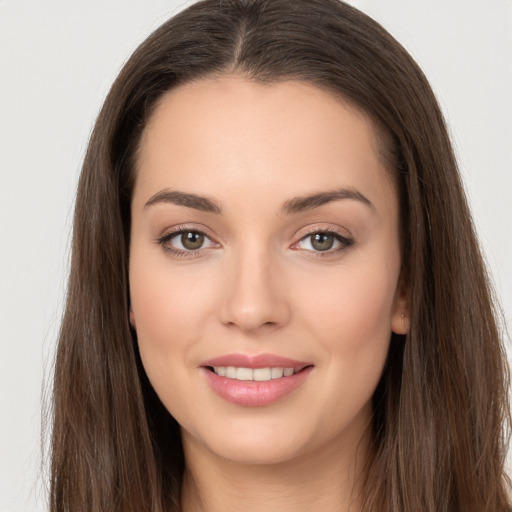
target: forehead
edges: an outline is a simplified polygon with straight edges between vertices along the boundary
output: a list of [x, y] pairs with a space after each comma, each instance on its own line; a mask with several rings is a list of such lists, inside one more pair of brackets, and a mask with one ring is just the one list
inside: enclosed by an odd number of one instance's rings
[[226, 76], [184, 84], [163, 95], [143, 133], [140, 145], [136, 173], [136, 192], [143, 189], [146, 197], [163, 188], [189, 189], [199, 194], [226, 193], [240, 185], [245, 193], [282, 190], [283, 196], [292, 196], [340, 186], [356, 186], [370, 192], [393, 188], [391, 174], [385, 168], [381, 155], [378, 135], [373, 123], [367, 115], [350, 104], [315, 86], [301, 81], [285, 81], [268, 84], [257, 83], [240, 76]]

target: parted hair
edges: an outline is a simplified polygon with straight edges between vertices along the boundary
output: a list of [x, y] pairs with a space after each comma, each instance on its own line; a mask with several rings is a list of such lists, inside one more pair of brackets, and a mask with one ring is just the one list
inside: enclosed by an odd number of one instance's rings
[[179, 426], [160, 402], [146, 376], [138, 353], [136, 333], [130, 328], [128, 272], [131, 200], [139, 141], [149, 117], [164, 94], [180, 84], [228, 73], [237, 73], [252, 81], [270, 83], [285, 80], [303, 80], [341, 97], [367, 114], [382, 137], [400, 195], [402, 256], [410, 326], [408, 336], [393, 335], [384, 372], [373, 397], [372, 446], [362, 479], [364, 511], [373, 512], [502, 512], [511, 510], [505, 464], [509, 421], [508, 376], [498, 316], [444, 120], [428, 82], [409, 54], [377, 22], [339, 0], [205, 0], [195, 3], [162, 25], [140, 45], [124, 66], [106, 98], [91, 135], [78, 186], [73, 231], [72, 255], [66, 306], [59, 337], [55, 366], [52, 411], [50, 508], [52, 512], [178, 512], [184, 463]]

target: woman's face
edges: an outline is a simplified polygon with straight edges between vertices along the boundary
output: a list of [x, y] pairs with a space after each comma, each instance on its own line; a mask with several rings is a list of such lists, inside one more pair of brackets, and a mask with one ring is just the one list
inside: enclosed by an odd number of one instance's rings
[[148, 376], [162, 402], [181, 425], [186, 450], [200, 447], [208, 453], [244, 463], [269, 463], [287, 461], [318, 450], [356, 446], [370, 420], [372, 395], [383, 370], [392, 330], [402, 332], [403, 303], [397, 291], [400, 271], [398, 200], [393, 179], [381, 160], [375, 128], [365, 115], [318, 88], [295, 80], [263, 86], [234, 75], [183, 85], [166, 94], [149, 121], [141, 142], [132, 207], [130, 258], [131, 321], [136, 329], [141, 357]]

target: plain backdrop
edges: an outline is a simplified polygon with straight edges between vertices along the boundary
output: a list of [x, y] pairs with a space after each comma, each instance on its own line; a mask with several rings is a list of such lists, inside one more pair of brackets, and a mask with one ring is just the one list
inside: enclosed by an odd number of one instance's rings
[[[58, 1], [0, 0], [0, 512], [33, 512], [46, 510], [45, 476], [41, 468], [41, 415], [44, 389], [48, 393], [56, 337], [62, 310], [69, 256], [71, 218], [76, 183], [91, 127], [111, 83], [128, 56], [153, 29], [189, 2], [166, 0], [88, 0]], [[448, 122], [480, 237], [509, 326], [512, 318], [512, 81], [512, 0], [352, 0], [352, 3], [377, 19], [411, 52], [429, 77]]]

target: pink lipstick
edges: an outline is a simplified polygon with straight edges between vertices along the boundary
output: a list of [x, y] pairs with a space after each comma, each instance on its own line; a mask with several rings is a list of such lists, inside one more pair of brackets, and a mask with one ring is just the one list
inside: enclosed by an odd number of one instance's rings
[[255, 356], [250, 356], [242, 354], [229, 354], [206, 361], [201, 364], [201, 368], [210, 386], [219, 396], [232, 403], [248, 407], [259, 407], [271, 404], [285, 397], [299, 387], [307, 378], [314, 366], [310, 363], [281, 357], [270, 354], [262, 354]]

